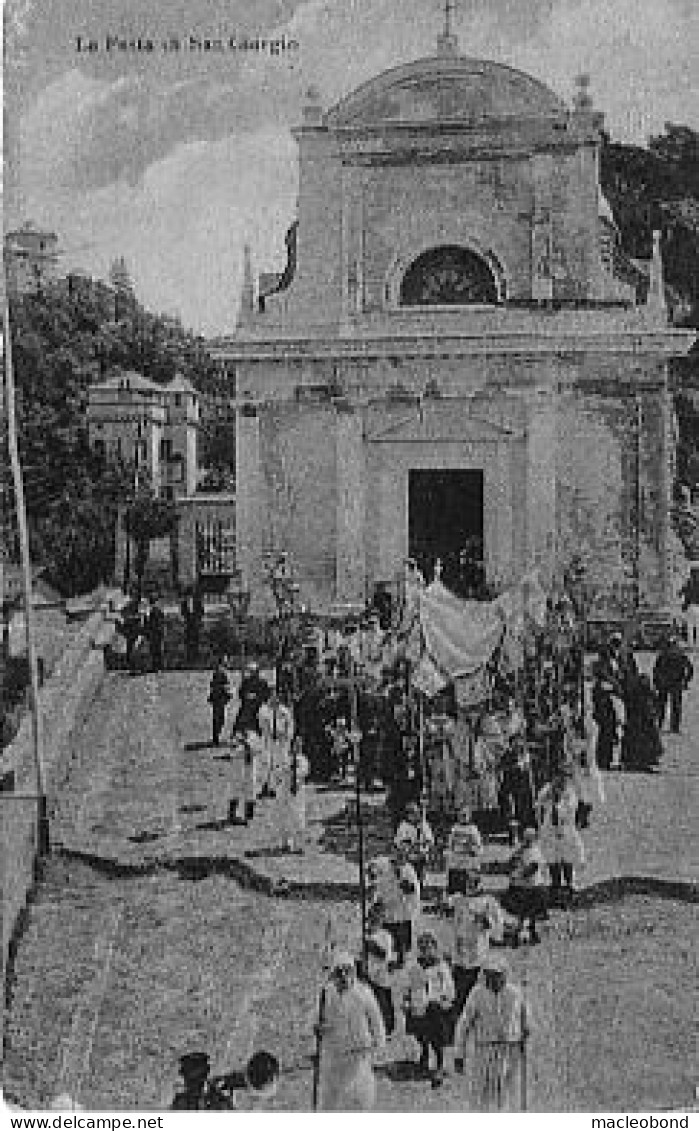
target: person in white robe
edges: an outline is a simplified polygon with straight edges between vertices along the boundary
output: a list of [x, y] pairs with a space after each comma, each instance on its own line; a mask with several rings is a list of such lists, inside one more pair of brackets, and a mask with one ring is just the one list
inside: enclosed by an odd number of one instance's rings
[[299, 736], [292, 740], [290, 749], [277, 777], [276, 792], [276, 825], [282, 838], [282, 847], [288, 852], [303, 852], [302, 844], [306, 831], [306, 805], [305, 782], [309, 772], [309, 764], [302, 751], [302, 742]]
[[556, 775], [553, 780], [540, 791], [536, 801], [536, 814], [540, 832], [539, 845], [550, 872], [550, 904], [570, 903], [573, 895], [575, 871], [581, 869], [585, 862], [584, 846], [576, 824], [576, 816], [578, 808], [578, 796], [574, 788], [570, 772], [566, 769]]
[[258, 714], [258, 721], [262, 742], [262, 754], [260, 770], [261, 776], [261, 796], [274, 796], [281, 784], [281, 778], [289, 758], [289, 753], [294, 733], [294, 724], [293, 715], [289, 707], [282, 702], [277, 691], [273, 689], [268, 699], [260, 708]]
[[467, 999], [456, 1027], [454, 1042], [454, 1064], [457, 1072], [467, 1071], [470, 1110], [480, 1112], [521, 1111], [522, 1087], [522, 1074], [526, 1071], [525, 1044], [530, 1028], [528, 1009], [520, 988], [510, 980], [507, 964], [498, 957], [490, 956], [484, 966], [483, 975]]
[[324, 1111], [369, 1111], [376, 1105], [376, 1084], [372, 1061], [373, 1054], [385, 1045], [386, 1036], [380, 1008], [369, 986], [357, 980], [355, 963], [349, 952], [339, 951], [335, 954], [330, 980], [322, 990], [316, 1030], [319, 1041], [319, 1089], [320, 1109]]

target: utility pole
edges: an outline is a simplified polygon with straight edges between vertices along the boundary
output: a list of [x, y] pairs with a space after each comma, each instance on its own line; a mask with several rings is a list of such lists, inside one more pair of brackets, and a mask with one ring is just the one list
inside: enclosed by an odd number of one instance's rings
[[17, 515], [22, 569], [26, 640], [30, 680], [30, 695], [36, 787], [37, 815], [37, 838], [39, 855], [46, 855], [49, 850], [49, 833], [43, 752], [43, 732], [39, 693], [38, 665], [35, 644], [31, 568], [23, 482], [18, 447], [15, 408], [15, 391], [12, 358], [12, 348], [9, 306], [6, 292], [4, 301], [5, 361], [5, 393], [8, 436], [8, 446]]

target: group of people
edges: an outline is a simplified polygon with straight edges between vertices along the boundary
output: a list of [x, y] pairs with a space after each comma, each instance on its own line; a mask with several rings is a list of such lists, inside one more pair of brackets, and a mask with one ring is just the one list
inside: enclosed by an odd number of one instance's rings
[[[254, 821], [257, 804], [263, 800], [275, 803], [274, 826], [281, 838], [280, 847], [285, 851], [302, 852], [306, 825], [305, 780], [308, 774], [308, 763], [303, 753], [301, 740], [295, 733], [293, 712], [275, 685], [265, 681], [256, 662], [251, 662], [243, 676], [238, 693], [238, 709], [227, 739], [228, 757], [237, 760], [239, 768], [229, 808], [229, 823], [247, 825]], [[232, 697], [226, 666], [222, 657], [214, 667], [209, 690], [209, 701], [212, 711], [213, 746], [220, 745], [226, 722], [226, 708]]]
[[368, 1110], [374, 1105], [376, 1084], [371, 1060], [390, 1038], [412, 1037], [419, 1049], [412, 1073], [437, 1088], [445, 1082], [447, 1049], [452, 1049], [455, 1073], [467, 1073], [468, 1104], [475, 1110], [518, 1110], [521, 1103], [525, 1043], [529, 1030], [527, 1006], [522, 993], [511, 978], [501, 950], [508, 934], [517, 929], [517, 922], [492, 895], [483, 894], [476, 869], [459, 868], [458, 885], [445, 904], [451, 938], [447, 945], [441, 945], [437, 932], [422, 922], [421, 883], [412, 860], [419, 849], [419, 841], [406, 826], [397, 833], [391, 857], [379, 857], [369, 865], [369, 927], [364, 964], [358, 964], [342, 945], [331, 948], [330, 981], [321, 994], [319, 1011], [321, 1107], [325, 1110]]
[[[148, 664], [153, 672], [163, 671], [166, 621], [163, 608], [157, 600], [141, 600], [131, 597], [124, 608], [117, 628], [125, 640], [126, 656], [126, 663], [131, 674], [136, 674], [143, 664]], [[147, 658], [139, 654], [139, 646], [142, 642], [147, 649]]]
[[663, 751], [661, 733], [670, 706], [670, 733], [680, 733], [682, 718], [682, 699], [693, 678], [693, 667], [675, 633], [670, 633], [658, 651], [651, 677], [641, 672], [631, 649], [624, 646], [621, 633], [613, 633], [594, 664], [592, 698], [593, 718], [597, 728], [596, 761], [600, 769], [610, 770], [616, 760], [623, 770], [653, 770], [659, 765]]

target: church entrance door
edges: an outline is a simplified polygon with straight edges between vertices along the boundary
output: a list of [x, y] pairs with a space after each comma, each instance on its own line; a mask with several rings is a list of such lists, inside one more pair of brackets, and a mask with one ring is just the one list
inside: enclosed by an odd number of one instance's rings
[[408, 497], [409, 555], [415, 559], [427, 581], [431, 581], [437, 559], [442, 562], [442, 582], [451, 590], [461, 597], [480, 597], [485, 584], [483, 535], [484, 531], [484, 478], [482, 470], [420, 470], [409, 470]]

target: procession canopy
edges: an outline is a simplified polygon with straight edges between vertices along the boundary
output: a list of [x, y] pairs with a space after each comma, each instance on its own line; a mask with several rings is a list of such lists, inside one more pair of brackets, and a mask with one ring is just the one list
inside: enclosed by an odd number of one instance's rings
[[423, 593], [420, 603], [420, 618], [426, 651], [451, 680], [471, 674], [488, 662], [502, 638], [504, 625], [503, 618], [497, 603], [460, 599], [450, 592], [439, 579], [435, 579]]
[[434, 695], [449, 682], [472, 681], [486, 666], [507, 636], [519, 637], [527, 623], [542, 624], [545, 618], [546, 598], [537, 574], [534, 570], [517, 585], [492, 602], [485, 602], [458, 598], [444, 586], [438, 574], [428, 588], [411, 587], [406, 594], [406, 611], [410, 630], [412, 658], [416, 661], [415, 683], [426, 695]]

